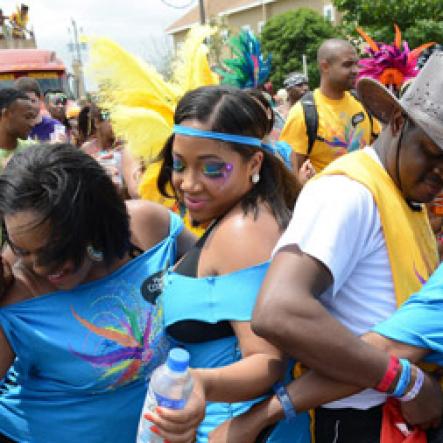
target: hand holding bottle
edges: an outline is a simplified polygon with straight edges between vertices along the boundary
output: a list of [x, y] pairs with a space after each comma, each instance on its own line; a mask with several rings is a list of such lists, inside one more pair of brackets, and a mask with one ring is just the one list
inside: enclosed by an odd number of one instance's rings
[[206, 406], [204, 388], [199, 379], [193, 374], [193, 378], [194, 382], [193, 389], [187, 402], [184, 409], [176, 410], [159, 407], [152, 413], [145, 414], [145, 419], [149, 424], [164, 441], [170, 443], [191, 443], [195, 442], [197, 428], [205, 416], [205, 408]]
[[195, 441], [195, 432], [205, 413], [205, 399], [203, 387], [197, 378], [192, 377], [188, 368], [189, 354], [184, 349], [172, 349], [165, 364], [160, 367], [153, 373], [140, 420], [137, 443], [142, 443], [146, 442], [153, 443], [166, 441], [170, 443], [190, 443]]

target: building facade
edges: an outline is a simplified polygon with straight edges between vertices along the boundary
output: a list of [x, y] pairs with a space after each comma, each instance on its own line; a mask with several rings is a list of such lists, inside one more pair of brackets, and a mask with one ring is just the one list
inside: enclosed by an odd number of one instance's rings
[[[295, 9], [304, 7], [313, 9], [333, 22], [339, 18], [330, 0], [202, 0], [204, 5], [205, 19], [206, 23], [211, 19], [222, 20], [231, 31], [235, 33], [242, 29], [249, 29], [259, 35], [263, 26], [273, 16]], [[200, 7], [198, 3], [196, 6], [191, 9], [167, 28], [166, 32], [171, 35], [174, 41], [174, 46], [177, 47], [184, 41], [187, 31], [194, 25], [201, 22], [200, 11]]]

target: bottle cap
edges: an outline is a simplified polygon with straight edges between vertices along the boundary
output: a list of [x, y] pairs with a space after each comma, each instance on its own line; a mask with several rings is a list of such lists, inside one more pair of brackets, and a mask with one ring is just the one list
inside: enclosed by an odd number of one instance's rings
[[169, 351], [167, 361], [167, 365], [170, 370], [178, 372], [184, 372], [188, 369], [189, 365], [189, 361], [190, 357], [188, 352], [186, 350], [179, 348], [174, 348]]

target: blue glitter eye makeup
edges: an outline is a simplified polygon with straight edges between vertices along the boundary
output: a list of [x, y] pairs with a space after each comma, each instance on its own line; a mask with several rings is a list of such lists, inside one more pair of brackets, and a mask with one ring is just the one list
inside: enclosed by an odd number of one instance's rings
[[182, 160], [177, 157], [173, 157], [172, 168], [174, 172], [182, 172], [184, 169], [184, 165]]
[[[220, 161], [205, 161], [198, 166], [200, 174], [209, 179], [218, 180], [227, 180], [231, 173], [233, 169], [233, 164]], [[172, 171], [176, 173], [181, 173], [188, 168], [180, 157], [173, 155], [172, 160]]]
[[222, 178], [226, 179], [232, 170], [233, 169], [233, 165], [229, 163], [221, 162], [210, 162], [204, 164], [202, 169], [204, 174], [209, 178], [218, 179]]

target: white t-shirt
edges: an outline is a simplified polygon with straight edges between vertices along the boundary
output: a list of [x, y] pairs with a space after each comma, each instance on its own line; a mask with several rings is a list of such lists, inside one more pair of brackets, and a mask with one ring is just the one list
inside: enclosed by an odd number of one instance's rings
[[[339, 175], [330, 175], [309, 182], [303, 189], [298, 199], [290, 224], [275, 248], [274, 253], [286, 245], [297, 244], [302, 251], [322, 262], [330, 271], [333, 277], [333, 284], [325, 293], [320, 296], [320, 300], [328, 311], [345, 326], [358, 336], [370, 330], [373, 326], [389, 317], [396, 309], [396, 303], [392, 275], [378, 210], [372, 195], [365, 186], [345, 176]], [[369, 389], [358, 394], [326, 405], [331, 408], [347, 408], [368, 409], [385, 401], [385, 395]], [[365, 148], [366, 153], [380, 162], [373, 148]]]

